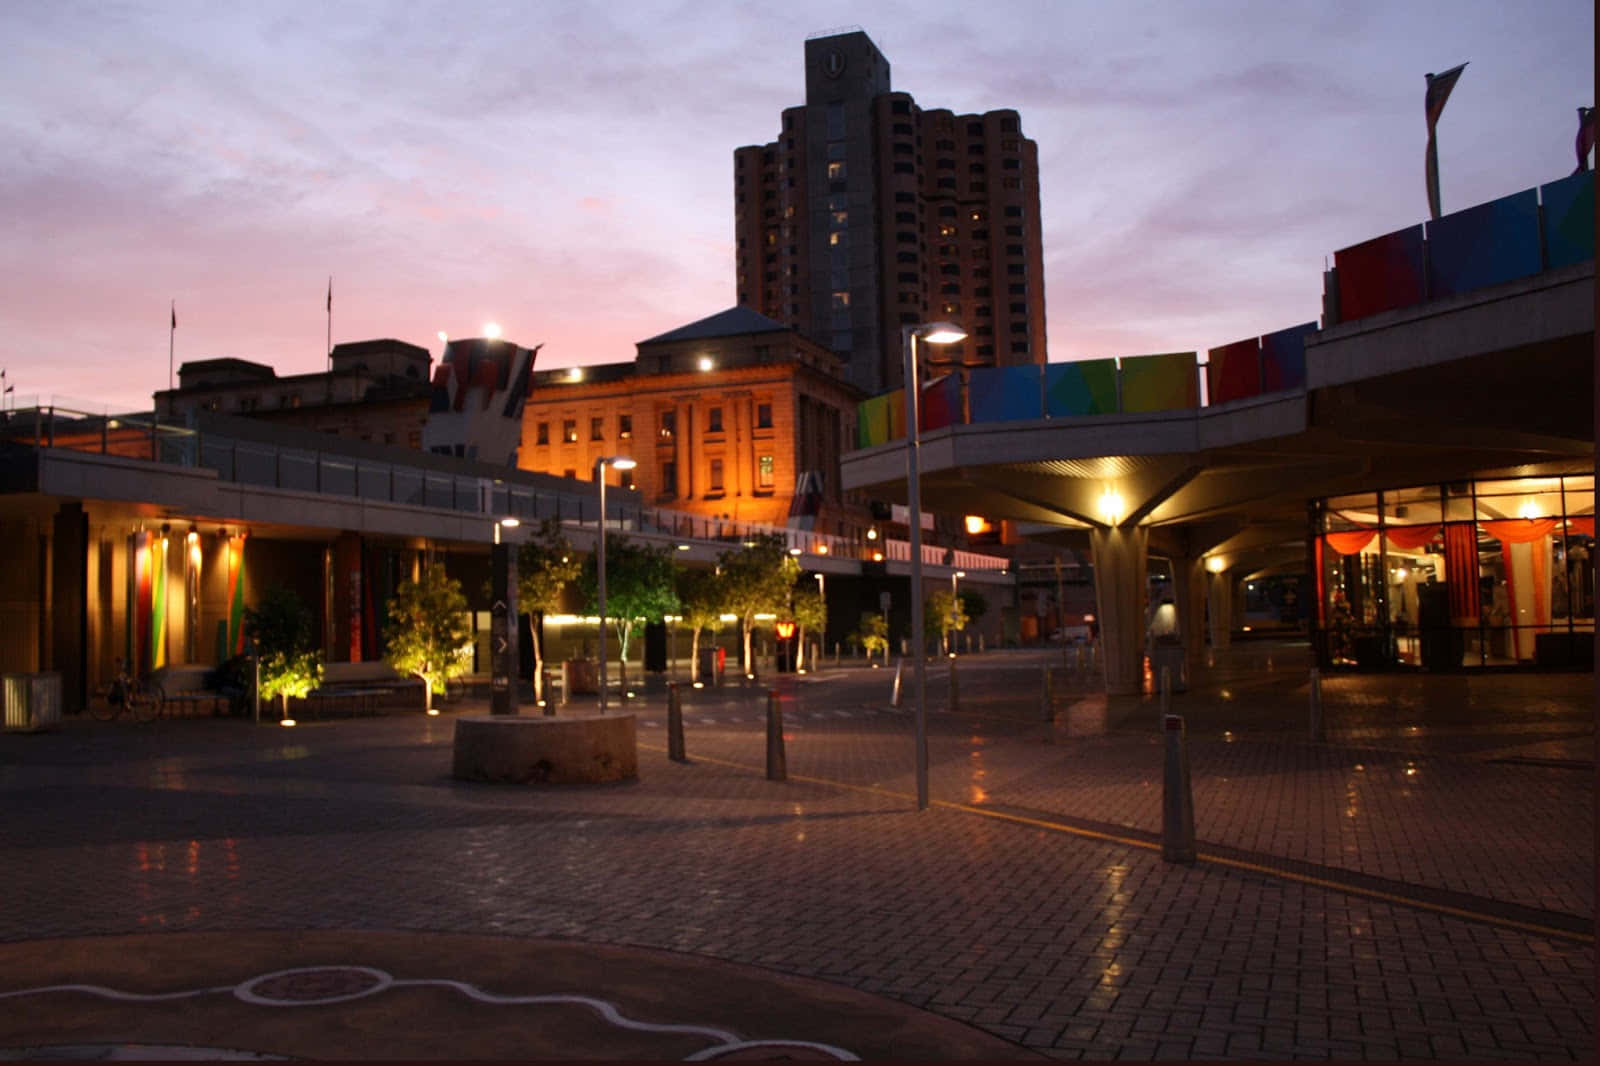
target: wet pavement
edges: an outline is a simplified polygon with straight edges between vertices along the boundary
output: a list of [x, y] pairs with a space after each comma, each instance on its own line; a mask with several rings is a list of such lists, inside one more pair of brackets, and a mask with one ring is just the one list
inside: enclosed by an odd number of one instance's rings
[[[1160, 699], [1097, 696], [1097, 675], [1060, 650], [990, 652], [958, 659], [959, 704], [951, 710], [946, 663], [928, 668], [931, 809], [915, 811], [911, 698], [891, 707], [892, 672], [846, 664], [778, 682], [790, 780], [764, 780], [766, 683], [684, 692], [688, 764], [666, 759], [664, 692], [652, 684], [628, 708], [638, 716], [640, 780], [601, 788], [508, 787], [450, 780], [452, 715], [484, 710], [469, 700], [432, 719], [406, 715], [311, 723], [289, 730], [224, 719], [128, 724], [71, 720], [56, 734], [0, 736], [0, 865], [7, 879], [0, 942], [0, 1049], [208, 1048], [286, 1057], [623, 1058], [741, 1057], [1592, 1059], [1594, 1048], [1594, 691], [1592, 674], [1324, 677], [1322, 739], [1311, 739], [1305, 647], [1262, 641], [1219, 653], [1170, 704], [1186, 720], [1199, 862], [1162, 862]], [[1042, 705], [1044, 668], [1052, 667], [1050, 722]]]

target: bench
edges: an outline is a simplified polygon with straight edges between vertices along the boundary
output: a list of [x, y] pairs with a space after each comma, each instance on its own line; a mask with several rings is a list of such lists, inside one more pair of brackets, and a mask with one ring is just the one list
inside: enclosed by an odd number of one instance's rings
[[421, 680], [413, 676], [402, 676], [382, 660], [325, 663], [322, 684], [304, 703], [317, 717], [342, 705], [358, 714], [375, 714], [385, 707], [407, 710], [421, 710], [423, 703], [423, 686]]
[[160, 685], [163, 695], [164, 713], [169, 715], [192, 714], [204, 708], [214, 715], [229, 713], [232, 703], [230, 694], [215, 686], [216, 668], [202, 664], [170, 664], [152, 671], [150, 678]]

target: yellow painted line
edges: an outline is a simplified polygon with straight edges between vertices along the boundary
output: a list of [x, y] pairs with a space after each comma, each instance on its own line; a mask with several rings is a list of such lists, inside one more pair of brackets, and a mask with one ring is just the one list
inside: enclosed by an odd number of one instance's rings
[[[1334, 881], [1206, 852], [1197, 852], [1197, 859], [1218, 865], [1300, 883], [1342, 893], [1555, 938], [1593, 944], [1594, 934], [1575, 932], [1469, 910]], [[1162, 849], [1159, 843], [1074, 826], [1050, 820], [941, 800], [930, 800], [932, 806], [1090, 839], [1158, 852]], [[790, 780], [915, 802], [913, 795], [888, 789], [791, 774]], [[712, 757], [695, 756], [694, 760], [729, 768], [761, 772], [751, 765]], [[665, 754], [667, 749], [640, 743], [642, 749]]]

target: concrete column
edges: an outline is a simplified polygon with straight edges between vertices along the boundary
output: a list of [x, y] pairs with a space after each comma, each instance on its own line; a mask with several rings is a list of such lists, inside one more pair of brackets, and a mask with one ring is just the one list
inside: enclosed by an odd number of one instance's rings
[[1127, 527], [1093, 527], [1090, 533], [1102, 659], [1108, 695], [1138, 694], [1142, 688], [1148, 531], [1137, 525]]
[[1205, 611], [1206, 593], [1206, 574], [1203, 558], [1173, 558], [1176, 603], [1188, 670], [1192, 670], [1204, 652], [1206, 633]]
[[85, 708], [87, 693], [87, 627], [89, 519], [80, 502], [61, 503], [53, 518], [49, 556], [50, 650], [49, 669], [60, 672], [62, 680], [62, 712], [69, 714], [78, 714]]
[[1233, 582], [1230, 574], [1226, 571], [1209, 574], [1209, 620], [1210, 642], [1213, 649], [1224, 649], [1230, 647], [1233, 615], [1232, 589]]

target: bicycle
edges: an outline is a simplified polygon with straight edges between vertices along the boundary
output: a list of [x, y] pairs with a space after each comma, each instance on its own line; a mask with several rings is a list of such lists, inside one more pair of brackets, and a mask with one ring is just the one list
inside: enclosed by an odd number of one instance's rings
[[150, 722], [161, 715], [164, 702], [164, 693], [159, 683], [149, 677], [136, 677], [129, 675], [119, 659], [116, 674], [111, 683], [104, 704], [95, 706], [92, 711], [93, 717], [100, 721], [110, 721], [126, 713], [141, 723]]

